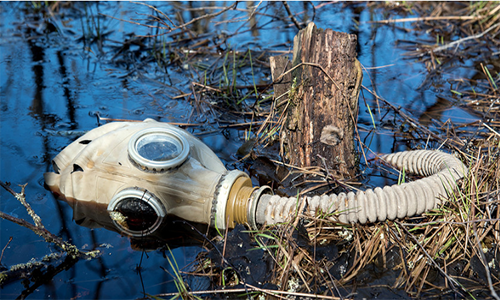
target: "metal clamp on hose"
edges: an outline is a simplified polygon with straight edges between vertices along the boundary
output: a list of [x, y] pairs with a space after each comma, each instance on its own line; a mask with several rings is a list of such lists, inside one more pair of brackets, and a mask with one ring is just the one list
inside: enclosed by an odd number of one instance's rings
[[273, 191], [272, 190], [269, 186], [263, 186], [253, 191], [249, 200], [247, 212], [247, 220], [248, 224], [252, 230], [258, 230], [259, 228], [257, 221], [257, 210], [258, 204], [261, 199], [261, 196], [266, 195], [274, 195]]

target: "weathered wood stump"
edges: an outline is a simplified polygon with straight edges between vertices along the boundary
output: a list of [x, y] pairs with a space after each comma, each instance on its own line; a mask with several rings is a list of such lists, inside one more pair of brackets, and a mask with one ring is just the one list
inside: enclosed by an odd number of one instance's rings
[[287, 155], [291, 164], [301, 167], [307, 167], [314, 166], [325, 167], [322, 157], [326, 163], [326, 167], [336, 175], [337, 179], [352, 178], [356, 173], [356, 159], [354, 137], [354, 131], [358, 113], [358, 100], [362, 77], [362, 73], [360, 65], [356, 58], [357, 36], [328, 29], [324, 30], [316, 28], [313, 22], [294, 37], [293, 62], [289, 61], [285, 56], [271, 57], [270, 62], [274, 86], [274, 93], [277, 104], [286, 116], [284, 132], [288, 148]]

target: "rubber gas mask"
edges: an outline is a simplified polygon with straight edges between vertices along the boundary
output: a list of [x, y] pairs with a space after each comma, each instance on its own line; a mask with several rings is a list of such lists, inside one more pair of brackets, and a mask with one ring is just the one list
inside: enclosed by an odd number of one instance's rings
[[252, 187], [251, 181], [245, 173], [236, 170], [228, 171], [214, 153], [199, 140], [187, 132], [174, 126], [148, 119], [143, 122], [110, 123], [90, 131], [65, 148], [53, 161], [54, 173], [45, 173], [46, 183], [51, 190], [69, 203], [73, 207], [75, 220], [81, 225], [89, 227], [93, 225], [106, 227], [134, 237], [148, 236], [156, 234], [168, 215], [222, 229], [235, 227], [236, 223], [247, 224], [254, 229], [264, 224], [282, 224], [299, 215], [329, 215], [332, 220], [344, 223], [362, 223], [389, 220], [420, 214], [436, 207], [457, 188], [457, 182], [469, 172], [467, 168], [456, 156], [439, 151], [427, 150], [409, 151], [383, 155], [379, 157], [402, 170], [425, 177], [413, 182], [362, 191], [318, 196], [288, 197], [272, 196], [269, 187]]
[[135, 237], [147, 236], [158, 230], [168, 215], [174, 215], [185, 220], [205, 224], [222, 229], [234, 227], [236, 223], [247, 223], [255, 226], [255, 214], [256, 200], [264, 193], [270, 193], [269, 187], [253, 188], [249, 177], [243, 172], [235, 170], [229, 172], [219, 159], [205, 144], [185, 130], [147, 118], [144, 122], [121, 122], [109, 123], [88, 132], [66, 147], [53, 161], [54, 172], [44, 174], [46, 184], [52, 192], [69, 203], [74, 210], [74, 219], [78, 221], [85, 217], [89, 210], [101, 210], [106, 207], [107, 214], [100, 214], [99, 220], [85, 220], [108, 228], [113, 226], [124, 234]]

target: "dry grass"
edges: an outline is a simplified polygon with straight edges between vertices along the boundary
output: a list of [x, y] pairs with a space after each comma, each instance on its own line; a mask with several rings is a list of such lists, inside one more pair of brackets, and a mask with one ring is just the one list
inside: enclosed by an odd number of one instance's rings
[[[440, 132], [432, 131], [385, 100], [375, 95], [385, 107], [393, 110], [413, 129], [412, 138], [433, 140], [459, 154], [471, 170], [451, 199], [447, 199], [441, 207], [422, 216], [393, 222], [389, 221], [376, 224], [344, 227], [320, 217], [311, 220], [305, 227], [314, 250], [327, 243], [346, 244], [345, 251], [352, 256], [346, 271], [340, 274], [331, 274], [327, 271], [337, 262], [314, 259], [316, 254], [298, 246], [292, 237], [297, 227], [286, 227], [280, 230], [282, 238], [288, 242], [288, 247], [282, 249], [276, 258], [286, 258], [287, 265], [277, 270], [276, 279], [282, 287], [293, 274], [303, 280], [303, 290], [310, 292], [314, 281], [320, 278], [324, 289], [330, 288], [331, 295], [340, 295], [332, 287], [342, 287], [353, 292], [356, 288], [356, 281], [363, 271], [373, 265], [386, 270], [397, 270], [398, 278], [390, 288], [403, 289], [413, 297], [418, 297], [442, 294], [443, 289], [450, 293], [466, 298], [485, 297], [498, 297], [495, 291], [500, 289], [499, 245], [500, 241], [500, 154], [499, 116], [498, 89], [499, 76], [490, 72], [486, 64], [479, 64], [483, 78], [473, 80], [467, 79], [457, 79], [458, 85], [451, 92], [458, 96], [463, 105], [482, 118], [482, 121], [466, 124], [442, 124]], [[488, 3], [464, 5], [463, 11], [453, 11], [458, 16], [470, 13], [472, 18], [456, 18], [446, 13], [446, 8], [453, 6], [442, 3], [415, 3], [413, 8], [421, 13], [425, 8], [433, 12], [429, 17], [410, 20], [420, 22], [416, 29], [431, 28], [437, 32], [450, 28], [475, 37], [474, 45], [459, 49], [462, 55], [479, 47], [485, 47], [495, 39], [500, 29], [497, 24], [500, 9], [497, 3]], [[454, 59], [457, 54], [442, 45], [423, 47], [417, 52], [408, 54], [421, 57], [430, 72], [435, 71], [447, 57]], [[470, 39], [462, 38], [464, 44]]]
[[[251, 233], [256, 243], [272, 257], [275, 265], [272, 282], [281, 292], [272, 292], [253, 287], [233, 290], [242, 293], [255, 292], [280, 298], [289, 295], [300, 297], [311, 294], [334, 298], [339, 296], [351, 297], [364, 285], [370, 287], [363, 279], [367, 270], [376, 270], [382, 274], [392, 273], [396, 277], [393, 284], [385, 284], [384, 288], [396, 291], [401, 290], [413, 297], [457, 296], [461, 298], [496, 297], [495, 290], [500, 290], [500, 248], [500, 187], [499, 144], [499, 76], [491, 72], [492, 56], [486, 52], [491, 44], [500, 44], [498, 39], [500, 7], [497, 2], [459, 3], [412, 3], [395, 8], [389, 3], [368, 4], [408, 14], [418, 13], [419, 18], [387, 19], [378, 23], [396, 26], [401, 22], [415, 22], [414, 30], [427, 32], [436, 39], [435, 43], [399, 44], [407, 50], [407, 56], [424, 63], [429, 73], [424, 85], [444, 67], [460, 57], [480, 52], [485, 63], [480, 63], [480, 77], [473, 79], [455, 78], [453, 88], [448, 91], [448, 97], [455, 100], [455, 104], [480, 117], [481, 121], [461, 124], [448, 121], [443, 123], [433, 120], [435, 127], [431, 129], [366, 88], [376, 99], [380, 109], [392, 110], [404, 126], [392, 128], [396, 134], [412, 140], [434, 143], [454, 152], [469, 166], [470, 172], [453, 196], [437, 209], [420, 216], [402, 220], [351, 226], [331, 222], [326, 216], [308, 217], [298, 216], [289, 223]], [[200, 110], [208, 111], [220, 122], [221, 112], [231, 114], [236, 124], [224, 125], [244, 128], [246, 137], [252, 136], [257, 141], [252, 145], [269, 145], [280, 138], [284, 120], [283, 112], [291, 102], [280, 99], [271, 100], [271, 85], [239, 84], [236, 74], [255, 65], [266, 67], [268, 52], [255, 53], [229, 50], [223, 59], [209, 59], [210, 65], [200, 69], [197, 81], [193, 81], [192, 93], [183, 95], [186, 99], [194, 99]], [[301, 175], [304, 179], [299, 185], [304, 193], [332, 184], [323, 179], [332, 179], [328, 171], [320, 167], [301, 169], [274, 160], [277, 165], [285, 165], [291, 170], [284, 180]], [[213, 277], [219, 287], [225, 275], [202, 259], [199, 263], [197, 273]], [[338, 186], [348, 189], [355, 189], [344, 182], [334, 182]], [[183, 63], [195, 59], [195, 55], [184, 57]], [[310, 181], [313, 177], [322, 178], [321, 183]], [[357, 136], [360, 145], [370, 151]], [[204, 58], [212, 56], [209, 52], [204, 52]], [[253, 158], [251, 152], [242, 159]]]
[[[394, 283], [388, 288], [405, 290], [411, 296], [417, 298], [440, 294], [443, 289], [465, 298], [483, 297], [490, 294], [489, 290], [499, 290], [500, 274], [498, 260], [500, 256], [498, 246], [500, 242], [500, 211], [498, 207], [500, 200], [500, 171], [498, 147], [490, 147], [486, 155], [481, 147], [469, 159], [470, 172], [452, 198], [437, 209], [418, 217], [396, 221], [389, 221], [368, 225], [343, 226], [322, 217], [313, 218], [301, 223], [307, 216], [299, 216], [289, 224], [259, 232], [256, 236], [270, 230], [276, 238], [269, 241], [270, 252], [276, 262], [274, 283], [285, 291], [289, 288], [289, 282], [300, 281], [300, 287], [297, 292], [326, 294], [335, 296], [348, 295], [356, 290], [356, 282], [365, 270], [374, 266], [382, 270], [393, 270], [399, 275]], [[343, 249], [344, 253], [340, 253], [332, 259], [320, 254], [328, 247]], [[304, 236], [308, 237], [308, 244], [304, 245]], [[348, 257], [347, 262], [342, 260], [342, 256]], [[489, 266], [489, 272], [485, 272], [485, 266]]]

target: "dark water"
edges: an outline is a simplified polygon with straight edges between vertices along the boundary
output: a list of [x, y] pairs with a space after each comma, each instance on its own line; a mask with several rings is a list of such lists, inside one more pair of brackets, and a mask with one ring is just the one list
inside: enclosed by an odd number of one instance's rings
[[[79, 262], [71, 269], [58, 274], [49, 283], [38, 288], [29, 298], [127, 299], [141, 297], [143, 291], [153, 294], [177, 291], [171, 276], [159, 267], [172, 270], [161, 251], [145, 253], [131, 249], [129, 240], [114, 232], [98, 228], [93, 230], [76, 225], [72, 219], [72, 211], [66, 203], [57, 200], [43, 188], [43, 173], [51, 170], [50, 160], [77, 137], [54, 135], [60, 131], [88, 131], [98, 126], [96, 115], [109, 118], [141, 120], [150, 117], [161, 121], [202, 123], [211, 119], [197, 110], [193, 102], [173, 97], [191, 92], [191, 81], [199, 81], [191, 65], [171, 64], [163, 67], [149, 57], [152, 41], [144, 41], [144, 46], [131, 45], [129, 49], [122, 49], [123, 43], [134, 35], [152, 34], [154, 30], [109, 18], [142, 19], [153, 11], [146, 6], [125, 2], [84, 3], [60, 4], [51, 17], [46, 10], [38, 11], [31, 2], [9, 3], [1, 2], [0, 7], [0, 92], [1, 101], [0, 136], [0, 180], [11, 183], [16, 191], [21, 190], [15, 185], [27, 183], [26, 193], [28, 201], [41, 218], [47, 229], [83, 249], [100, 249], [103, 253], [99, 259]], [[443, 102], [442, 98], [453, 100], [451, 79], [471, 78], [479, 72], [467, 61], [454, 66], [452, 70], [428, 81], [425, 66], [412, 59], [405, 59], [406, 50], [396, 46], [396, 41], [433, 41], [431, 37], [411, 31], [411, 22], [388, 27], [368, 22], [391, 17], [380, 10], [362, 5], [325, 4], [315, 10], [315, 22], [318, 27], [358, 34], [359, 60], [366, 69], [363, 84], [394, 104], [403, 107], [419, 120], [426, 110]], [[272, 17], [287, 15], [280, 3], [264, 3], [259, 5], [261, 14], [254, 17], [258, 28], [250, 30], [250, 22], [213, 23], [235, 18], [248, 19], [248, 12], [229, 11], [215, 18], [212, 23], [200, 22], [198, 30], [213, 40], [217, 34], [234, 34], [224, 45], [241, 51], [290, 50], [297, 28]], [[373, 151], [386, 153], [423, 145], [425, 141], [409, 141], [395, 135], [392, 129], [385, 129], [379, 118], [391, 119], [384, 108], [378, 114], [377, 101], [364, 90], [360, 98], [359, 126], [361, 138]], [[0, 245], [1, 249], [13, 238], [4, 252], [1, 263], [5, 266], [26, 262], [57, 250], [27, 229], [0, 219], [1, 232]], [[231, 169], [238, 158], [236, 152], [243, 142], [243, 131], [220, 129], [215, 122], [191, 130], [199, 135]], [[475, 116], [445, 100], [436, 119], [464, 123], [476, 120]], [[154, 2], [155, 6], [171, 17], [178, 11], [188, 21], [194, 16], [178, 7], [226, 6], [230, 3], [166, 3]], [[26, 220], [31, 219], [18, 201], [2, 188], [0, 210]], [[180, 268], [191, 263], [202, 248], [198, 246], [180, 246], [171, 251]], [[17, 297], [24, 288], [21, 282], [17, 281], [5, 286], [0, 292], [2, 299]], [[311, 18], [313, 14], [311, 4], [295, 2], [290, 4], [294, 12], [304, 11], [300, 18]], [[255, 70], [260, 82], [270, 82], [270, 75], [262, 65]], [[365, 184], [369, 186], [386, 184], [385, 179], [367, 177]], [[165, 38], [167, 52], [178, 46], [170, 35]], [[365, 103], [373, 110], [377, 130], [372, 132], [372, 120]], [[245, 9], [245, 3], [240, 3], [238, 8]]]

